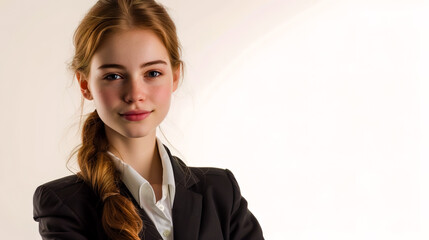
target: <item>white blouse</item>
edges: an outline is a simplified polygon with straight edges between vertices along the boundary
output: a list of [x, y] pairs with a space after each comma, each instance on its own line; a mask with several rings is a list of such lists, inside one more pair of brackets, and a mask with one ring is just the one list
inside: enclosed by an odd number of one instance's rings
[[162, 195], [161, 200], [157, 201], [152, 187], [149, 182], [138, 173], [129, 165], [109, 151], [108, 153], [114, 161], [115, 165], [121, 174], [121, 179], [129, 190], [136, 201], [154, 223], [158, 231], [164, 240], [173, 240], [173, 232], [172, 209], [174, 201], [175, 191], [175, 184], [173, 171], [169, 156], [162, 143], [159, 138], [156, 139], [162, 164], [163, 173], [162, 188]]

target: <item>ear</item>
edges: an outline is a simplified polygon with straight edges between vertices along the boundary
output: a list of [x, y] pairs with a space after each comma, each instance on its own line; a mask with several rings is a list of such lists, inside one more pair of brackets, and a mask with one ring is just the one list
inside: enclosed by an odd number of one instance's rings
[[89, 89], [88, 84], [88, 80], [86, 76], [82, 73], [80, 72], [76, 72], [76, 74], [75, 74], [81, 90], [81, 92], [84, 98], [85, 98], [88, 100], [92, 100], [93, 98]]
[[173, 92], [177, 90], [180, 79], [181, 73], [181, 66], [179, 66], [174, 70], [173, 71]]

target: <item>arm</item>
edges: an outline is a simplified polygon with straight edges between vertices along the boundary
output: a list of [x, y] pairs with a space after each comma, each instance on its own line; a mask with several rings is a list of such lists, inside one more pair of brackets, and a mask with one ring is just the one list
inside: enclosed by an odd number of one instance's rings
[[226, 170], [228, 176], [233, 186], [233, 206], [231, 215], [230, 228], [230, 239], [239, 240], [239, 239], [254, 240], [259, 240], [264, 239], [261, 228], [257, 220], [253, 215], [247, 208], [247, 202], [241, 195], [239, 187], [237, 182], [233, 174], [228, 170]]
[[34, 208], [33, 217], [35, 221], [39, 222], [39, 231], [42, 239], [47, 240], [59, 239], [64, 240], [85, 240], [90, 239], [85, 234], [84, 225], [77, 214], [52, 190], [42, 185], [36, 189], [33, 199], [33, 206]]

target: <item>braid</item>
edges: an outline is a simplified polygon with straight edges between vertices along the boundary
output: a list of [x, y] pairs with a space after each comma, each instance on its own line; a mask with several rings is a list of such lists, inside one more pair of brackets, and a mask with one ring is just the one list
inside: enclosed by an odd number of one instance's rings
[[78, 162], [81, 171], [79, 175], [82, 179], [90, 185], [103, 201], [103, 207], [102, 222], [104, 230], [111, 239], [119, 240], [140, 239], [139, 234], [143, 225], [142, 221], [132, 201], [120, 194], [118, 184], [120, 177], [111, 158], [107, 153], [108, 145], [107, 139], [105, 133], [104, 125], [96, 110], [89, 115], [84, 124], [82, 132], [82, 145], [78, 151]]

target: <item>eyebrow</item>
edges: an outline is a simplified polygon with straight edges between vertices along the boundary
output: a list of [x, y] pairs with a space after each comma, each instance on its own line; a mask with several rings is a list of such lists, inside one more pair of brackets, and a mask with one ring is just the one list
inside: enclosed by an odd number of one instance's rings
[[[156, 61], [152, 61], [144, 63], [140, 65], [140, 68], [143, 68], [149, 66], [158, 64], [162, 64], [167, 65], [167, 62], [163, 60], [154, 60]], [[125, 69], [125, 67], [119, 64], [104, 64], [97, 68], [99, 69], [114, 68]]]

